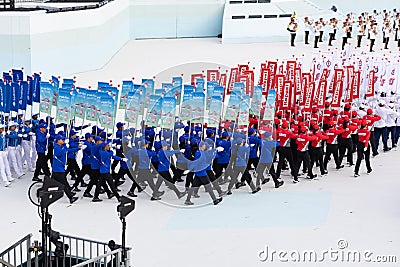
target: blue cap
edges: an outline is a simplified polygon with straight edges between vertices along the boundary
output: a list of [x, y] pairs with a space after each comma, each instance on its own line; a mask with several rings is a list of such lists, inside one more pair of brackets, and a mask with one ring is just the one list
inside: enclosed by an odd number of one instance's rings
[[65, 140], [65, 137], [63, 135], [57, 134], [55, 137], [55, 141], [61, 140]]
[[60, 131], [56, 134], [59, 135], [65, 136], [65, 132], [64, 131]]
[[47, 124], [43, 123], [42, 122], [39, 126], [39, 128], [47, 128]]
[[31, 119], [26, 119], [28, 118], [24, 119], [24, 122], [28, 122], [31, 123]]
[[76, 131], [72, 130], [70, 132], [70, 136], [76, 135], [78, 133]]
[[263, 135], [264, 137], [268, 137], [272, 135], [272, 132], [265, 132]]
[[86, 133], [85, 135], [85, 139], [88, 139], [89, 138], [94, 136], [90, 133]]
[[116, 125], [117, 128], [119, 128], [125, 125], [126, 124], [122, 122], [118, 122]]
[[229, 134], [228, 133], [224, 131], [222, 134], [222, 138], [225, 138], [229, 136]]
[[255, 129], [254, 128], [250, 128], [249, 131], [249, 135], [251, 135], [255, 133]]
[[107, 142], [103, 142], [100, 147], [102, 148], [100, 149], [103, 149], [108, 145], [110, 144], [110, 141], [105, 141]]
[[38, 113], [34, 113], [32, 116], [32, 117], [41, 115]]
[[206, 145], [207, 147], [207, 143], [203, 141], [202, 140], [199, 144], [199, 147]]
[[214, 132], [214, 130], [209, 128], [207, 128], [206, 133], [207, 136], [211, 136]]
[[236, 139], [236, 144], [238, 144], [243, 143], [244, 139], [243, 139], [239, 137], [239, 138]]
[[232, 129], [236, 128], [238, 126], [234, 123], [232, 123], [229, 127]]
[[16, 116], [25, 116], [23, 115], [25, 114], [21, 113]]
[[96, 136], [94, 140], [97, 141], [104, 141], [104, 139], [99, 136]]

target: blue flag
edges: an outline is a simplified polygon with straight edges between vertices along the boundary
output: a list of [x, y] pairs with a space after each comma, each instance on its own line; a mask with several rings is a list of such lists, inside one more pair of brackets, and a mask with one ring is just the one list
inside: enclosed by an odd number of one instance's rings
[[11, 103], [10, 110], [13, 111], [18, 112], [19, 107], [20, 91], [20, 86], [17, 82], [13, 82], [11, 85]]
[[27, 79], [28, 81], [27, 102], [28, 105], [32, 105], [33, 99], [33, 87], [34, 83], [32, 77], [28, 76]]
[[23, 81], [23, 72], [24, 71], [20, 70], [13, 69], [12, 72], [12, 76], [13, 82], [16, 82]]
[[11, 104], [11, 100], [12, 92], [11, 85], [8, 83], [6, 83], [5, 86], [5, 91], [4, 112], [6, 113], [10, 113]]
[[5, 104], [5, 85], [3, 81], [3, 80], [0, 79], [0, 112], [4, 112]]
[[40, 75], [35, 73], [34, 75], [32, 91], [32, 100], [33, 102], [40, 103], [40, 83], [41, 79]]
[[20, 86], [20, 91], [19, 106], [20, 109], [26, 111], [27, 103], [28, 91], [29, 85], [27, 81], [21, 81]]

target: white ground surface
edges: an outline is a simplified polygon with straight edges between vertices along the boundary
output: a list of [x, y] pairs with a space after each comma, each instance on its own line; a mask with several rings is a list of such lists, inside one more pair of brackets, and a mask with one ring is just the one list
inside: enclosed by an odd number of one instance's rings
[[[134, 266], [284, 266], [389, 266], [399, 266], [400, 258], [400, 213], [399, 208], [400, 196], [398, 192], [400, 182], [397, 166], [399, 151], [391, 151], [372, 159], [373, 174], [367, 176], [364, 164], [359, 178], [352, 177], [353, 169], [348, 167], [340, 171], [329, 169], [329, 175], [312, 181], [301, 180], [299, 184], [292, 184], [288, 176], [283, 176], [286, 183], [281, 189], [274, 189], [271, 183], [265, 185], [258, 195], [249, 195], [246, 189], [236, 190], [232, 196], [225, 197], [221, 205], [190, 209], [175, 208], [158, 202], [150, 202], [148, 196], [142, 194], [137, 198], [136, 209], [128, 218], [127, 244], [133, 247], [132, 260]], [[232, 45], [220, 45], [218, 39], [185, 39], [181, 40], [153, 40], [131, 41], [102, 69], [90, 72], [77, 74], [77, 83], [82, 86], [95, 85], [98, 80], [122, 81], [133, 76], [137, 78], [150, 77], [170, 67], [189, 62], [213, 62], [230, 66], [249, 61], [255, 66], [268, 59], [285, 58], [292, 55], [310, 57], [312, 49], [301, 44], [294, 48], [289, 47], [287, 43]], [[50, 208], [53, 215], [53, 228], [63, 233], [106, 241], [110, 239], [120, 240], [120, 223], [116, 213], [116, 200], [106, 200], [102, 203], [92, 203], [87, 199], [81, 199], [71, 207], [65, 197]], [[0, 230], [0, 251], [27, 233], [32, 233], [39, 239], [40, 220], [26, 193], [33, 174], [29, 173], [9, 188], [0, 187]], [[270, 251], [314, 250], [321, 257], [324, 250], [338, 249], [337, 241], [341, 239], [348, 241], [348, 250], [363, 252], [367, 250], [373, 252], [372, 259], [378, 255], [397, 255], [397, 263], [362, 263], [332, 262], [328, 260], [322, 263], [280, 263], [274, 256], [274, 262], [261, 262], [257, 256], [267, 245]], [[169, 192], [163, 199], [180, 204]], [[123, 193], [127, 192], [130, 181], [123, 187]], [[202, 200], [208, 200], [208, 196], [202, 193]]]

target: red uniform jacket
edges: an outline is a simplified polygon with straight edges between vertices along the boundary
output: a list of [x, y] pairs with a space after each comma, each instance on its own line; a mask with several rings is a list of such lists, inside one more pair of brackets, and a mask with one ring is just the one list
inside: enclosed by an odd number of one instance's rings
[[290, 147], [290, 140], [291, 138], [295, 138], [298, 136], [296, 135], [287, 129], [282, 129], [282, 128], [277, 130], [277, 140], [280, 144], [281, 147]]
[[358, 129], [358, 126], [352, 125], [348, 125], [346, 129], [343, 129], [343, 126], [342, 126], [339, 128], [343, 130], [342, 134], [341, 132], [341, 137], [345, 139], [347, 138], [351, 138], [351, 134], [354, 133], [352, 132]]
[[376, 115], [365, 115], [364, 117], [363, 115], [363, 120], [366, 120], [367, 124], [369, 130], [371, 130], [372, 127], [375, 122], [380, 120], [381, 118], [380, 116]]
[[323, 132], [318, 132], [314, 135], [316, 136], [316, 140], [314, 140], [311, 142], [311, 146], [315, 148], [317, 147], [321, 147], [322, 143], [322, 141], [327, 140], [328, 140], [329, 137]]
[[303, 152], [308, 150], [308, 146], [309, 142], [316, 140], [318, 138], [314, 135], [301, 134], [297, 137], [296, 142], [297, 146], [298, 144], [297, 150]]
[[322, 114], [323, 120], [323, 124], [327, 124], [325, 125], [329, 124], [330, 120], [331, 122], [332, 115], [332, 111], [328, 109], [324, 109], [323, 112], [323, 116]]
[[328, 137], [327, 143], [330, 144], [337, 144], [337, 139], [338, 135], [343, 133], [344, 131], [343, 129], [339, 129], [331, 128], [326, 131], [326, 134]]
[[359, 129], [358, 132], [358, 140], [360, 143], [364, 143], [366, 148], [367, 146], [368, 148], [368, 144], [370, 137], [371, 133], [370, 132], [368, 129], [369, 128], [362, 128], [364, 129]]

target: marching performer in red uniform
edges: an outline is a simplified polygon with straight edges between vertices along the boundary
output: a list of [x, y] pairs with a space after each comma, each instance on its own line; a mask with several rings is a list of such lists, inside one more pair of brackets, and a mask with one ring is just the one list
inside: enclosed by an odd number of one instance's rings
[[327, 172], [324, 168], [323, 159], [323, 141], [328, 139], [329, 138], [325, 133], [321, 131], [319, 125], [315, 124], [312, 129], [313, 129], [313, 133], [316, 138], [316, 139], [311, 142], [310, 149], [311, 167], [313, 167], [315, 161], [316, 164], [317, 162], [317, 166], [319, 165], [321, 175], [323, 175], [327, 174]]
[[367, 110], [367, 115], [363, 116], [362, 120], [365, 120], [367, 124], [367, 127], [370, 132], [370, 142], [372, 151], [372, 155], [375, 156], [379, 154], [375, 143], [374, 124], [375, 122], [380, 120], [381, 118], [381, 117], [375, 114], [373, 114], [373, 110], [370, 108], [368, 109]]
[[298, 136], [292, 132], [288, 129], [289, 125], [288, 121], [283, 121], [282, 124], [281, 128], [277, 128], [277, 141], [278, 141], [280, 145], [277, 150], [279, 154], [279, 159], [276, 174], [277, 180], [278, 178], [279, 180], [285, 158], [289, 163], [292, 176], [293, 174], [294, 179], [294, 183], [298, 182], [297, 176], [298, 170], [297, 170], [295, 162], [294, 162], [292, 153], [290, 145], [290, 139], [294, 139]]
[[327, 173], [327, 165], [331, 155], [333, 155], [336, 166], [336, 169], [340, 169], [344, 167], [344, 166], [340, 164], [338, 156], [338, 135], [339, 135], [345, 131], [342, 129], [337, 129], [334, 127], [335, 123], [334, 121], [330, 121], [329, 123], [329, 127], [326, 131], [326, 135], [328, 136], [327, 142], [326, 153], [324, 160], [324, 168]]
[[308, 146], [310, 142], [314, 141], [318, 138], [317, 137], [313, 135], [309, 135], [307, 132], [307, 128], [305, 126], [301, 126], [299, 132], [301, 133], [297, 136], [296, 141], [297, 146], [298, 144], [297, 150], [297, 154], [298, 170], [302, 161], [307, 170], [308, 174], [307, 179], [312, 179], [316, 177], [318, 175], [314, 175], [312, 171], [310, 156], [308, 152]]
[[354, 176], [357, 177], [359, 176], [359, 170], [361, 163], [362, 160], [365, 159], [367, 169], [367, 173], [371, 173], [372, 169], [370, 163], [370, 149], [369, 142], [371, 135], [371, 133], [368, 128], [368, 124], [366, 120], [361, 121], [361, 127], [358, 131], [358, 135], [359, 139], [358, 138], [357, 153], [357, 159], [355, 168], [354, 172]]
[[352, 132], [356, 130], [359, 127], [352, 125], [350, 125], [349, 119], [348, 117], [344, 117], [343, 122], [341, 127], [339, 128], [343, 130], [344, 131], [340, 134], [341, 138], [339, 144], [339, 164], [340, 166], [345, 155], [346, 149], [347, 151], [347, 162], [350, 166], [354, 166], [353, 159], [353, 154], [352, 156], [353, 150], [353, 144], [351, 136]]

